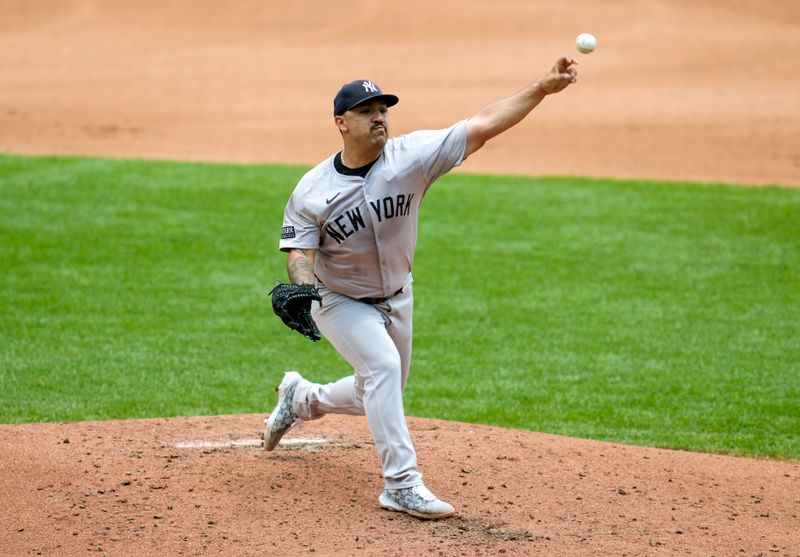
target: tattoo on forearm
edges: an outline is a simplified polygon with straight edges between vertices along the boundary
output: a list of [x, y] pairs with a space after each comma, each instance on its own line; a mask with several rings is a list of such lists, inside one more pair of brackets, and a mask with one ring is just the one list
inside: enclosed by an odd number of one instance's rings
[[311, 261], [303, 250], [295, 250], [300, 255], [289, 260], [287, 268], [290, 280], [294, 283], [302, 283], [315, 284], [313, 262]]

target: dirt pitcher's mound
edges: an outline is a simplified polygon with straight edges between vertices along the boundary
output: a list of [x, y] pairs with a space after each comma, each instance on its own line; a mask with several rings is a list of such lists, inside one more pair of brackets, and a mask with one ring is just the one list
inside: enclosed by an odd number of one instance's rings
[[0, 540], [3, 555], [71, 555], [95, 552], [111, 555], [345, 555], [496, 555], [500, 553], [522, 555], [800, 555], [797, 529], [800, 512], [800, 463], [769, 461], [626, 446], [511, 430], [413, 418], [408, 420], [428, 486], [457, 507], [458, 517], [430, 523], [380, 509], [376, 499], [382, 487], [378, 460], [363, 418], [332, 416], [294, 428], [275, 452], [265, 453], [259, 443], [263, 415], [236, 416], [1, 426], [0, 493], [4, 508]]

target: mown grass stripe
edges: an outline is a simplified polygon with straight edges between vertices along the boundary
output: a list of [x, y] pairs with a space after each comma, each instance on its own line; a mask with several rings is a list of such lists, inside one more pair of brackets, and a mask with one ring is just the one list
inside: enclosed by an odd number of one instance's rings
[[[414, 274], [416, 299], [414, 364], [406, 396], [408, 414], [532, 429], [568, 435], [695, 450], [799, 458], [800, 449], [800, 190], [568, 178], [532, 178], [451, 174], [435, 184], [423, 204]], [[276, 250], [283, 206], [305, 168], [0, 155], [0, 422], [14, 422], [262, 412], [272, 407], [275, 383], [284, 369], [299, 369], [317, 381], [333, 380], [350, 370], [327, 343], [312, 344], [282, 326], [272, 313], [266, 295], [274, 279], [285, 277], [285, 258]]]

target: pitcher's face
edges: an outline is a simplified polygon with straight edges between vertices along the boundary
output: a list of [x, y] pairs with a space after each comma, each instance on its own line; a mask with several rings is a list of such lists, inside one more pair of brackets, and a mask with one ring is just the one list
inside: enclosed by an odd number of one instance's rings
[[357, 145], [382, 149], [389, 137], [389, 112], [386, 103], [382, 101], [374, 101], [356, 107], [347, 111], [343, 115], [335, 117], [337, 124], [342, 133], [347, 135], [351, 141]]

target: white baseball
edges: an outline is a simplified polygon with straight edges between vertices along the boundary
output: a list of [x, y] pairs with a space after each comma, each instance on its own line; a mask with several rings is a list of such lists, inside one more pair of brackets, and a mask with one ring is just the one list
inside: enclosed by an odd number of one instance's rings
[[596, 39], [592, 34], [588, 33], [582, 33], [576, 37], [576, 47], [579, 52], [586, 54], [590, 53], [594, 51], [596, 47]]

